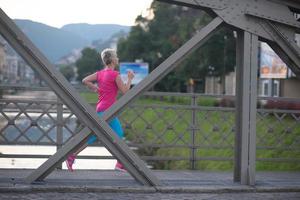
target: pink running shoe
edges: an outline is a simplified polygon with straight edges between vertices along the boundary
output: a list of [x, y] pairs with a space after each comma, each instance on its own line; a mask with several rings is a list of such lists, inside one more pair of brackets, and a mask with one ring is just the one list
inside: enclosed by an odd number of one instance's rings
[[66, 164], [69, 171], [73, 172], [74, 171], [72, 167], [72, 166], [74, 163], [76, 156], [73, 154], [69, 156], [68, 157], [66, 161]]
[[115, 166], [115, 170], [125, 172], [127, 172], [123, 165], [118, 161], [117, 162]]

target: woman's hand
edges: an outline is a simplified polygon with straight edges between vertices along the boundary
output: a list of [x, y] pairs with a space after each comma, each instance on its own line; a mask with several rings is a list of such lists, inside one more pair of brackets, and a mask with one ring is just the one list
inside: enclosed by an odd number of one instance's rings
[[127, 73], [128, 79], [132, 80], [134, 77], [135, 76], [133, 71], [129, 70]]
[[117, 75], [116, 82], [118, 87], [120, 91], [124, 94], [130, 89], [132, 79], [134, 78], [134, 74], [133, 71], [129, 70], [127, 73], [128, 79], [127, 78], [127, 82], [125, 85], [119, 74], [118, 77]]

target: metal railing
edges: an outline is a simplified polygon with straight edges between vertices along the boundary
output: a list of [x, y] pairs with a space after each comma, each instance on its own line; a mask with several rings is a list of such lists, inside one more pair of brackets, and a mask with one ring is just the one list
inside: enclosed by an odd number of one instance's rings
[[[168, 169], [173, 168], [208, 169], [201, 165], [208, 161], [218, 161], [232, 163], [234, 154], [235, 122], [234, 96], [230, 96], [178, 93], [147, 92], [139, 99], [123, 111], [119, 116], [125, 131], [126, 141], [140, 156], [154, 167]], [[85, 127], [68, 108], [64, 106], [60, 100], [40, 100], [0, 99], [0, 145], [48, 145], [60, 147]], [[272, 107], [265, 109], [269, 101], [300, 103], [299, 99], [279, 98], [260, 98], [258, 102], [257, 123], [257, 135], [256, 139], [257, 149], [257, 161], [292, 163], [300, 164], [300, 109], [289, 110]], [[49, 157], [44, 155], [24, 155], [0, 154], [1, 157], [38, 158]], [[84, 156], [80, 158], [99, 159], [111, 159], [111, 156]], [[93, 146], [102, 146], [99, 142]], [[260, 102], [267, 102], [265, 106]]]

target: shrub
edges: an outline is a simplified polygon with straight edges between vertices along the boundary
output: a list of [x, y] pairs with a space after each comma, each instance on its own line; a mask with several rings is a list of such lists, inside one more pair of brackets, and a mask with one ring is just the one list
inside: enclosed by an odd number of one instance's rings
[[222, 98], [219, 102], [219, 106], [222, 107], [235, 107], [235, 100], [234, 99], [223, 97], [225, 98]]
[[267, 100], [265, 106], [264, 104], [264, 108], [269, 109], [274, 109], [291, 110], [300, 110], [300, 102], [293, 101], [281, 100]]

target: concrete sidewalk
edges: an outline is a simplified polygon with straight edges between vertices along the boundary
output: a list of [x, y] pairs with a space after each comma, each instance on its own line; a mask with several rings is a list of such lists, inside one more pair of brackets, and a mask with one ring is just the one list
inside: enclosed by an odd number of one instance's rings
[[163, 185], [158, 187], [146, 187], [141, 185], [132, 178], [131, 175], [125, 172], [120, 172], [112, 170], [78, 170], [73, 172], [69, 172], [65, 170], [56, 170], [52, 173], [42, 182], [34, 184], [26, 184], [23, 179], [34, 170], [0, 169], [0, 193], [12, 192], [16, 193], [49, 192], [119, 192], [131, 193], [133, 192], [140, 193], [152, 193], [156, 192], [165, 193], [239, 193], [243, 192], [248, 193], [255, 192], [266, 193], [287, 192], [293, 192], [300, 193], [300, 172], [258, 172], [256, 175], [256, 186], [246, 186], [233, 182], [233, 174], [229, 172], [212, 172], [190, 171], [154, 171], [155, 175], [160, 179]]
[[213, 193], [158, 193], [160, 192], [152, 193], [133, 193], [125, 192], [111, 193], [89, 192], [81, 193], [75, 192], [71, 193], [47, 192], [37, 192], [33, 193], [0, 193], [0, 200], [11, 200], [15, 199], [22, 200], [60, 200], [113, 200], [113, 199], [118, 200], [300, 200], [300, 193], [294, 193], [296, 192], [288, 193], [284, 192], [270, 193]]

